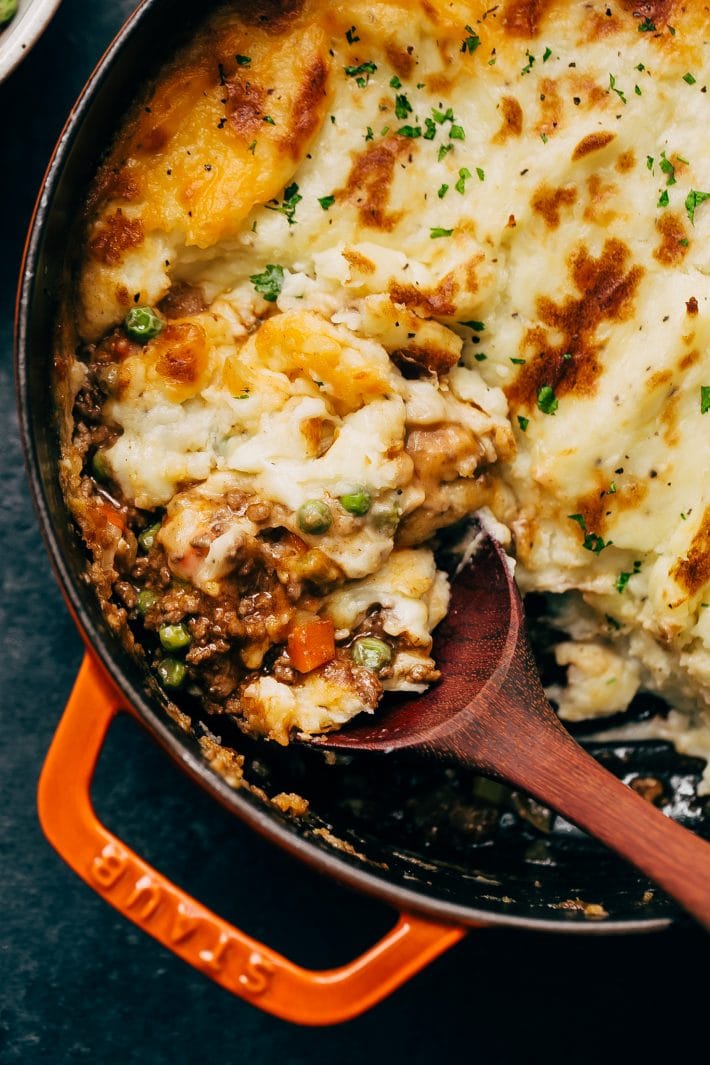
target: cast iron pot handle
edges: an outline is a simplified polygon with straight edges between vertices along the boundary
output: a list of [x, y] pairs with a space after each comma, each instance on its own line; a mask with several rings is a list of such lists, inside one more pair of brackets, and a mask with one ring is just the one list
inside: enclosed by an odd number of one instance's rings
[[463, 928], [443, 925], [402, 913], [395, 927], [364, 954], [345, 966], [320, 972], [304, 969], [237, 929], [182, 891], [121, 842], [97, 818], [90, 800], [90, 785], [101, 748], [113, 718], [122, 709], [119, 696], [91, 654], [87, 653], [47, 756], [39, 782], [38, 802], [40, 821], [48, 839], [71, 868], [109, 903], [189, 964], [205, 973], [221, 986], [284, 1020], [311, 1025], [327, 1025], [350, 1019], [377, 1003], [466, 934]]

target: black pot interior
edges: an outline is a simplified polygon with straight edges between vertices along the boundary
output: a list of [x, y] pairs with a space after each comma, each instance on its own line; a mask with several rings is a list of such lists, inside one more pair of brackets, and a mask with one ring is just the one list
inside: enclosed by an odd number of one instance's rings
[[[149, 691], [143, 669], [112, 639], [92, 592], [82, 578], [86, 557], [61, 495], [57, 478], [58, 445], [51, 392], [53, 333], [60, 293], [68, 275], [73, 225], [101, 155], [136, 92], [187, 35], [206, 8], [183, 0], [147, 0], [109, 53], [77, 107], [55, 157], [32, 230], [22, 290], [18, 328], [18, 387], [30, 478], [52, 562], [80, 624], [127, 697], [158, 741], [218, 798], [254, 826], [311, 863], [401, 906], [414, 907], [449, 920], [527, 923], [559, 930], [612, 931], [662, 927], [678, 914], [673, 904], [641, 875], [564, 821], [523, 798], [476, 781], [470, 773], [437, 765], [415, 764], [396, 757], [344, 758], [330, 765], [320, 753], [247, 741], [226, 717], [204, 721], [196, 707], [185, 707], [192, 716], [192, 729], [185, 733], [165, 713], [157, 696]], [[651, 777], [661, 785], [665, 810], [708, 837], [710, 829], [697, 789], [703, 762], [677, 755], [667, 742], [618, 742], [591, 745], [591, 750], [622, 778]], [[295, 792], [309, 800], [309, 813], [302, 817], [288, 816], [250, 791], [231, 789], [203, 758], [198, 738], [208, 734], [246, 754], [246, 778], [269, 793]], [[646, 714], [652, 708], [640, 702], [637, 713]]]

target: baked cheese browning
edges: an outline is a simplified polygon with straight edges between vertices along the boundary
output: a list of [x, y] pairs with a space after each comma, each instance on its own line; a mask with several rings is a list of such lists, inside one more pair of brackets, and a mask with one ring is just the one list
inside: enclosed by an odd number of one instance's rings
[[[600, 256], [594, 258], [584, 246], [574, 249], [569, 261], [569, 275], [577, 294], [558, 303], [546, 296], [538, 297], [536, 311], [539, 324], [529, 330], [524, 338], [521, 350], [527, 360], [507, 392], [512, 407], [535, 408], [541, 389], [550, 387], [557, 397], [570, 393], [582, 396], [592, 393], [601, 370], [598, 356], [601, 346], [597, 333], [602, 323], [628, 321], [634, 312], [634, 297], [643, 274], [642, 266], [629, 264], [629, 249], [618, 239], [605, 240]], [[532, 206], [541, 212], [550, 229], [550, 211], [559, 226], [559, 197], [545, 200], [546, 208], [540, 206], [540, 195], [536, 193]], [[562, 196], [565, 203], [564, 190], [556, 190]]]
[[[617, 712], [642, 688], [662, 694], [685, 712], [710, 702], [710, 577], [703, 562], [710, 439], [709, 301], [710, 159], [703, 136], [710, 69], [710, 11], [674, 0], [572, 4], [567, 0], [508, 0], [496, 6], [464, 0], [306, 1], [223, 8], [159, 79], [121, 131], [88, 199], [77, 299], [81, 357], [72, 366], [77, 422], [74, 506], [96, 557], [93, 575], [112, 607], [141, 631], [128, 585], [159, 596], [145, 620], [150, 633], [167, 623], [187, 626], [192, 644], [176, 656], [211, 705], [250, 717], [253, 727], [283, 738], [299, 724], [325, 728], [377, 703], [383, 686], [428, 683], [436, 674], [427, 643], [438, 607], [414, 619], [416, 566], [444, 602], [430, 549], [437, 532], [485, 505], [512, 531], [522, 587], [561, 596], [554, 622], [568, 634], [557, 655], [568, 680], [553, 693], [567, 717]], [[151, 337], [132, 338], [123, 323], [130, 308], [145, 308]], [[173, 581], [187, 582], [197, 599], [178, 617]], [[134, 541], [148, 523], [160, 526], [148, 553]], [[361, 605], [354, 614], [331, 609], [340, 594]], [[381, 574], [401, 591], [384, 607]], [[104, 575], [115, 563], [120, 595]]]
[[677, 560], [672, 569], [671, 574], [689, 595], [696, 595], [710, 581], [710, 508], [706, 508], [702, 516], [700, 524], [693, 536], [686, 558]]
[[132, 219], [126, 216], [121, 207], [117, 207], [113, 213], [106, 216], [99, 227], [97, 227], [89, 243], [90, 254], [101, 263], [112, 266], [121, 262], [126, 251], [139, 246], [143, 243], [144, 235], [144, 229], [142, 220], [138, 218]]
[[117, 320], [124, 290], [138, 303], [154, 303], [169, 291], [171, 261], [178, 247], [212, 247], [218, 240], [236, 237], [246, 216], [256, 204], [274, 203], [304, 157], [326, 114], [329, 99], [328, 76], [331, 63], [324, 29], [295, 15], [283, 21], [284, 34], [275, 34], [269, 24], [246, 26], [227, 15], [213, 22], [195, 43], [188, 56], [165, 75], [119, 137], [112, 154], [99, 175], [90, 204], [87, 266], [82, 281], [82, 332], [92, 340]]
[[499, 105], [502, 118], [501, 126], [494, 138], [494, 143], [501, 144], [512, 137], [519, 137], [523, 129], [523, 111], [521, 105], [515, 97], [503, 96]]
[[581, 159], [593, 152], [597, 152], [611, 144], [615, 137], [614, 133], [606, 131], [601, 131], [588, 134], [583, 137], [575, 147], [571, 157], [573, 162]]
[[534, 194], [531, 202], [533, 209], [539, 213], [549, 229], [559, 228], [561, 211], [574, 205], [577, 198], [577, 190], [573, 185], [560, 188], [551, 188], [543, 184]]
[[539, 35], [544, 20], [553, 6], [553, 0], [507, 0], [503, 8], [501, 18], [508, 34], [512, 36], [527, 39], [533, 38]]
[[653, 253], [655, 259], [664, 266], [678, 266], [687, 255], [689, 240], [688, 232], [684, 220], [677, 212], [669, 212], [656, 220], [656, 228], [660, 236], [660, 240]]
[[383, 230], [392, 230], [401, 216], [401, 211], [392, 212], [388, 206], [394, 170], [398, 159], [411, 153], [412, 149], [410, 139], [403, 136], [392, 135], [368, 147], [354, 157], [353, 164], [344, 188], [335, 194], [339, 202], [344, 199], [356, 205], [362, 226]]

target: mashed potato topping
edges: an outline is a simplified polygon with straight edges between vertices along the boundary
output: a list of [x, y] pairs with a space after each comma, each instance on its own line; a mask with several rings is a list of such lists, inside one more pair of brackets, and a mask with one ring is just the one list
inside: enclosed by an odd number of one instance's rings
[[[88, 210], [75, 324], [84, 344], [84, 391], [99, 388], [101, 439], [91, 427], [74, 441], [88, 460], [99, 451], [104, 493], [145, 521], [160, 519], [153, 547], [168, 570], [150, 588], [164, 597], [170, 578], [189, 584], [196, 598], [169, 614], [191, 631], [187, 678], [199, 685], [204, 661], [236, 657], [227, 686], [208, 678], [205, 697], [273, 735], [332, 727], [375, 704], [383, 687], [418, 687], [435, 677], [429, 634], [446, 607], [445, 581], [434, 566], [430, 543], [437, 532], [485, 505], [512, 531], [522, 590], [550, 593], [554, 622], [566, 635], [555, 651], [568, 679], [549, 693], [569, 719], [618, 713], [643, 689], [663, 695], [675, 709], [664, 725], [685, 749], [705, 753], [710, 703], [710, 428], [710, 150], [705, 146], [710, 18], [704, 6], [661, 0], [572, 3], [565, 0], [508, 0], [493, 6], [460, 0], [258, 2], [221, 8], [130, 117], [96, 179]], [[294, 670], [287, 643], [303, 612], [333, 626], [335, 655], [308, 672]], [[239, 605], [257, 593], [272, 597], [257, 639], [236, 625], [233, 635], [218, 635], [209, 601]], [[125, 336], [124, 316], [138, 305], [156, 308], [164, 328], [144, 344]], [[379, 672], [346, 658], [359, 632], [385, 643], [392, 658]], [[315, 501], [328, 509], [327, 528], [304, 529], [303, 510]], [[169, 615], [157, 605], [143, 617], [155, 630]], [[359, 515], [342, 504], [360, 492], [368, 505]], [[217, 639], [227, 642], [212, 658], [195, 653]], [[248, 564], [259, 571], [256, 592], [246, 586]], [[201, 637], [199, 619], [210, 615], [209, 636]]]

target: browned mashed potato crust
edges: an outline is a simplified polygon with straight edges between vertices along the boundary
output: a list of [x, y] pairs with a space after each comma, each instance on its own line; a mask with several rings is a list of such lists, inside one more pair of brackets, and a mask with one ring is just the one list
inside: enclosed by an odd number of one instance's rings
[[[675, 709], [659, 729], [693, 752], [710, 750], [710, 621], [706, 621], [710, 501], [696, 472], [705, 461], [708, 318], [710, 154], [702, 144], [710, 19], [704, 4], [508, 0], [496, 6], [445, 0], [367, 2], [225, 4], [139, 99], [95, 178], [82, 222], [80, 265], [58, 342], [64, 490], [91, 554], [89, 572], [112, 628], [171, 686], [170, 675], [210, 711], [234, 714], [252, 731], [285, 741], [293, 730], [319, 731], [375, 709], [385, 689], [417, 690], [437, 678], [430, 633], [446, 609], [447, 588], [431, 554], [439, 532], [485, 507], [511, 531], [522, 588], [556, 595], [556, 623], [568, 636], [555, 651], [568, 682], [550, 690], [564, 716], [574, 719], [623, 711], [640, 689], [660, 693]], [[148, 341], [132, 338], [123, 321], [132, 307], [154, 307], [163, 329]], [[310, 669], [295, 635], [316, 623], [323, 659]], [[327, 529], [304, 529], [301, 509], [315, 500], [329, 511]], [[165, 649], [165, 626], [185, 626], [185, 647]], [[352, 650], [365, 637], [385, 652], [378, 664]], [[360, 514], [342, 503], [360, 494]]]

